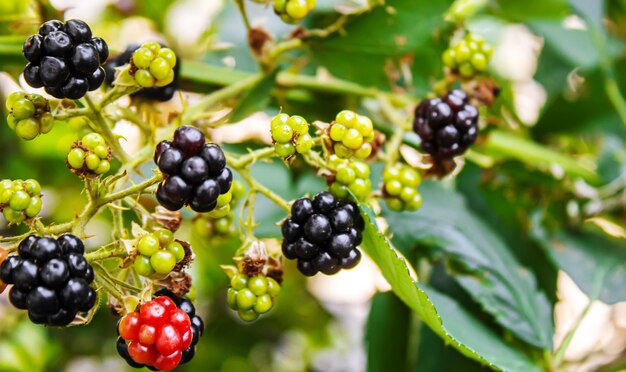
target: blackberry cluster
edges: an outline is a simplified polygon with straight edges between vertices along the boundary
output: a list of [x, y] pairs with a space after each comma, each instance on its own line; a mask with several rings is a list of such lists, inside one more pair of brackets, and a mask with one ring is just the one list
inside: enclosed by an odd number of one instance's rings
[[218, 198], [218, 206], [211, 212], [204, 214], [198, 215], [194, 222], [194, 229], [201, 237], [206, 238], [214, 236], [221, 236], [225, 237], [232, 236], [235, 232], [235, 228], [234, 224], [235, 216], [234, 209], [237, 207], [238, 203], [243, 197], [245, 193], [245, 187], [240, 181], [233, 181], [232, 186], [229, 192], [220, 196], [229, 195], [226, 200], [230, 199], [229, 203], [220, 208], [220, 198]]
[[170, 49], [165, 47], [162, 48], [157, 42], [148, 42], [143, 44], [136, 50], [132, 54], [130, 61], [131, 67], [129, 71], [134, 78], [138, 85], [144, 88], [161, 87], [165, 87], [173, 82], [175, 74], [173, 69], [176, 66], [177, 60], [175, 53]]
[[[155, 148], [154, 161], [165, 176], [165, 180], [159, 185], [156, 194], [156, 198], [163, 207], [173, 211], [179, 210], [185, 205], [189, 205], [192, 210], [200, 213], [213, 211], [218, 205], [219, 196], [229, 192], [232, 184], [232, 172], [226, 166], [226, 159], [224, 153], [217, 144], [205, 143], [205, 137], [198, 129], [188, 126], [182, 126], [175, 131], [173, 141], [162, 141]], [[227, 204], [222, 197], [221, 201], [223, 205]]]
[[371, 192], [370, 169], [367, 163], [356, 161], [352, 161], [339, 158], [336, 154], [329, 157], [328, 165], [334, 173], [334, 177], [330, 177], [330, 192], [338, 198], [348, 198], [350, 191], [360, 200], [366, 199]]
[[105, 62], [109, 54], [107, 43], [101, 37], [92, 37], [92, 31], [86, 23], [77, 19], [72, 19], [64, 23], [58, 20], [47, 21], [41, 25], [38, 34], [33, 35], [26, 40], [23, 46], [23, 54], [29, 62], [23, 72], [25, 80], [31, 87], [38, 88], [44, 87], [47, 93], [59, 99], [65, 98], [78, 99], [84, 96], [87, 92], [99, 88], [105, 78], [105, 70], [99, 65]]
[[94, 271], [84, 257], [84, 246], [82, 241], [74, 235], [66, 234], [56, 239], [32, 235], [21, 241], [18, 247], [18, 255], [9, 256], [0, 267], [0, 278], [5, 284], [14, 284], [9, 293], [9, 300], [16, 308], [27, 310], [30, 319], [33, 323], [57, 326], [66, 326], [74, 320], [78, 312], [86, 312], [92, 309], [97, 299], [96, 293], [90, 286], [94, 279]]
[[274, 12], [286, 23], [293, 24], [297, 23], [309, 13], [315, 6], [317, 0], [274, 0], [273, 3]]
[[417, 190], [417, 186], [421, 183], [421, 178], [418, 172], [409, 166], [403, 164], [399, 164], [392, 167], [387, 167], [383, 172], [383, 185], [382, 192], [388, 207], [392, 210], [397, 211], [407, 210], [412, 211], [419, 209], [423, 199]]
[[66, 163], [70, 170], [78, 175], [91, 177], [98, 176], [107, 172], [110, 170], [111, 151], [100, 134], [96, 133], [87, 133], [81, 140], [74, 143], [66, 159]]
[[[173, 68], [174, 78], [172, 82], [164, 86], [157, 86], [143, 89], [132, 95], [135, 96], [142, 97], [149, 100], [155, 100], [163, 102], [168, 101], [173, 97], [180, 84], [180, 61], [176, 62]], [[136, 50], [140, 48], [140, 45], [135, 44], [133, 45], [129, 45], [125, 51], [115, 57], [110, 59], [104, 66], [106, 73], [106, 80], [109, 85], [113, 85], [115, 78], [115, 69], [130, 63], [131, 58]], [[165, 50], [165, 45], [161, 47]]]
[[300, 272], [307, 276], [312, 276], [319, 272], [329, 275], [335, 274], [341, 269], [349, 269], [355, 267], [361, 259], [361, 254], [357, 247], [362, 241], [361, 233], [364, 227], [364, 222], [356, 205], [346, 201], [337, 200], [332, 194], [325, 192], [320, 192], [313, 199], [305, 198], [298, 199], [294, 202], [291, 209], [291, 216], [282, 224], [282, 234], [284, 238], [282, 249], [283, 255], [288, 259], [297, 259], [297, 266]]
[[309, 152], [313, 145], [313, 139], [309, 133], [309, 124], [303, 117], [295, 115], [290, 117], [289, 115], [282, 113], [275, 116], [271, 122], [270, 129], [275, 151], [278, 156], [287, 159], [296, 153], [303, 154]]
[[6, 108], [8, 112], [7, 123], [10, 129], [14, 130], [19, 137], [25, 140], [32, 140], [40, 134], [49, 132], [54, 127], [54, 119], [50, 112], [49, 102], [43, 96], [36, 94], [28, 94], [24, 92], [13, 92], [8, 97], [6, 103]]
[[192, 302], [185, 298], [180, 298], [167, 289], [163, 288], [155, 293], [156, 298], [143, 304], [138, 311], [129, 313], [120, 320], [117, 327], [119, 336], [116, 345], [118, 353], [131, 367], [138, 368], [147, 367], [151, 370], [171, 370], [190, 361], [194, 357], [196, 345], [204, 330], [204, 324], [201, 318], [195, 314], [195, 308]]
[[13, 180], [5, 179], [0, 181], [0, 211], [2, 211], [4, 217], [9, 223], [18, 224], [27, 219], [36, 217], [42, 209], [41, 192], [41, 186], [35, 179], [19, 180]]
[[237, 310], [240, 318], [245, 321], [253, 321], [257, 319], [259, 315], [267, 313], [273, 306], [276, 298], [280, 291], [280, 284], [272, 278], [261, 275], [250, 276], [240, 273], [235, 275], [231, 278], [230, 287], [227, 292], [227, 303], [233, 310]]
[[184, 259], [186, 254], [184, 248], [181, 243], [175, 240], [172, 232], [165, 229], [161, 229], [149, 234], [145, 235], [138, 240], [137, 247], [137, 252], [140, 254], [135, 258], [133, 266], [139, 275], [148, 277], [156, 275], [160, 277], [166, 276], [174, 269], [176, 265]]
[[458, 73], [464, 78], [471, 78], [482, 72], [486, 71], [490, 59], [494, 49], [481, 37], [468, 32], [464, 38], [448, 48], [442, 55], [442, 59], [445, 66]]
[[478, 110], [470, 104], [467, 94], [461, 90], [457, 89], [449, 92], [446, 96], [422, 101], [415, 110], [414, 129], [421, 139], [421, 146], [423, 150], [437, 159], [449, 159], [466, 151], [469, 146], [475, 142], [478, 134]]
[[338, 157], [346, 159], [354, 158], [359, 159], [366, 159], [372, 152], [372, 146], [371, 142], [374, 138], [373, 122], [366, 116], [360, 115], [348, 110], [344, 110], [337, 114], [335, 121], [329, 127], [329, 135], [333, 143], [333, 150]]

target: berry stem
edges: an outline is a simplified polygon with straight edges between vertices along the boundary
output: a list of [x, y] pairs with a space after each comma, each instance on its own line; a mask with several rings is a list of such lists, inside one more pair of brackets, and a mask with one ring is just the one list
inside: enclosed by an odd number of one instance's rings
[[290, 212], [291, 208], [288, 202], [278, 195], [260, 183], [256, 180], [250, 175], [248, 170], [238, 169], [237, 171], [241, 176], [248, 184], [250, 188], [250, 192], [257, 192], [262, 194], [273, 202], [287, 211]]
[[85, 108], [66, 109], [64, 110], [60, 113], [53, 116], [55, 120], [65, 120], [69, 119], [73, 117], [84, 116], [90, 115], [92, 112], [90, 108], [85, 107]]
[[112, 193], [104, 197], [97, 200], [96, 203], [99, 207], [107, 204], [132, 195], [136, 194], [141, 193], [151, 186], [158, 183], [163, 179], [163, 175], [161, 173], [157, 173], [151, 178], [140, 183], [118, 192]]
[[251, 28], [250, 22], [247, 13], [244, 0], [235, 0], [235, 4], [236, 4], [239, 11], [240, 12], [247, 31], [249, 31]]
[[142, 292], [142, 288], [138, 288], [123, 281], [118, 279], [111, 275], [109, 273], [103, 266], [97, 263], [91, 263], [94, 269], [98, 268], [97, 272], [101, 274], [110, 283], [128, 290], [138, 294]]
[[[74, 224], [71, 222], [61, 224], [46, 226], [43, 231], [43, 234], [48, 235], [59, 235], [70, 231], [73, 225]], [[15, 236], [7, 237], [0, 237], [0, 243], [4, 243], [19, 242], [23, 240], [27, 237], [33, 233], [31, 231], [24, 234]], [[17, 248], [17, 244], [14, 248], [12, 247], [5, 248], [6, 250], [11, 251]]]
[[102, 274], [104, 271], [101, 266], [98, 265], [93, 267], [96, 274], [94, 280], [100, 287], [106, 291], [108, 295], [112, 296], [117, 299], [121, 303], [123, 303], [123, 295], [119, 289], [118, 289], [103, 276]]
[[85, 253], [85, 259], [90, 263], [100, 261], [110, 258], [122, 258], [127, 256], [128, 254], [125, 248], [120, 242], [114, 242], [93, 252]]
[[397, 163], [400, 153], [400, 147], [403, 141], [408, 124], [408, 119], [400, 116], [387, 97], [380, 95], [378, 99], [382, 113], [391, 121], [395, 128], [395, 129], [391, 138], [387, 145], [387, 158], [386, 160], [387, 166], [392, 166]]
[[96, 121], [97, 125], [94, 129], [96, 132], [103, 136], [108, 145], [110, 146], [113, 153], [122, 163], [128, 163], [130, 159], [129, 155], [123, 150], [120, 144], [118, 139], [116, 139], [115, 135], [103, 116], [102, 115], [99, 107], [95, 105], [95, 104], [88, 95], [84, 95], [84, 100], [87, 104], [91, 110]]
[[263, 74], [254, 74], [245, 79], [227, 86], [208, 95], [193, 106], [189, 107], [184, 113], [181, 118], [180, 125], [185, 125], [193, 122], [208, 109], [212, 106], [235, 96], [249, 89], [259, 82], [264, 76]]
[[229, 159], [228, 164], [233, 168], [238, 170], [246, 167], [252, 164], [261, 159], [270, 157], [274, 155], [274, 147], [265, 147], [253, 151], [249, 151], [248, 154], [240, 156], [239, 158], [233, 159]]

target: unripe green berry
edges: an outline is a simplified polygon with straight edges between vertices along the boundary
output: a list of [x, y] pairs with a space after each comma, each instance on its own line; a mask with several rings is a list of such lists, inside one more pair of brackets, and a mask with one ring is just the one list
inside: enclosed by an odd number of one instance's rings
[[330, 188], [330, 192], [334, 195], [340, 198], [347, 198], [349, 195], [347, 186], [341, 184], [337, 182], [335, 182], [331, 184]]
[[153, 232], [152, 236], [157, 239], [160, 246], [164, 247], [168, 245], [170, 243], [174, 241], [174, 236], [172, 232], [172, 231], [165, 229], [160, 229]]
[[297, 115], [293, 115], [295, 116], [292, 116], [288, 119], [287, 124], [292, 128], [294, 132], [300, 135], [303, 135], [308, 134], [308, 130], [309, 126], [307, 121], [302, 117]]
[[16, 119], [19, 120], [27, 119], [33, 117], [35, 113], [35, 107], [33, 103], [25, 98], [17, 99], [13, 104], [11, 112]]
[[290, 143], [277, 143], [274, 145], [274, 149], [277, 155], [283, 158], [287, 158], [293, 155], [296, 151], [294, 146]]
[[292, 139], [294, 132], [293, 134], [293, 129], [287, 124], [282, 124], [284, 125], [274, 126], [272, 129], [272, 138], [278, 143], [288, 143]]
[[390, 210], [395, 211], [402, 211], [404, 208], [404, 204], [400, 199], [396, 198], [386, 198], [386, 203]]
[[166, 78], [171, 68], [169, 64], [165, 59], [161, 58], [155, 58], [150, 64], [149, 70], [151, 74], [154, 78], [158, 80], [162, 80]]
[[16, 124], [17, 124], [17, 120], [12, 114], [8, 114], [10, 115], [7, 115], [7, 124], [11, 130], [15, 130]]
[[256, 301], [257, 297], [250, 289], [246, 288], [238, 291], [237, 296], [237, 305], [240, 310], [245, 310], [252, 309]]
[[176, 262], [177, 263], [183, 260], [185, 256], [185, 250], [181, 243], [175, 242], [170, 242], [166, 247], [166, 248], [169, 252], [173, 254]]
[[85, 160], [85, 154], [83, 150], [79, 148], [73, 148], [68, 154], [67, 159], [68, 163], [72, 168], [76, 169], [80, 169], [83, 167]]
[[231, 223], [230, 219], [226, 217], [222, 217], [214, 221], [214, 228], [217, 234], [225, 235], [230, 232]]
[[150, 62], [154, 59], [155, 55], [150, 49], [146, 48], [145, 45], [141, 47], [134, 52], [132, 57], [132, 61], [135, 66], [140, 69], [146, 69], [150, 67]]
[[485, 55], [481, 53], [476, 53], [472, 55], [470, 62], [474, 69], [481, 72], [486, 70], [488, 61]]
[[103, 138], [100, 134], [96, 133], [89, 133], [82, 137], [81, 141], [82, 145], [91, 150], [95, 150], [94, 149], [99, 146], [104, 146], [105, 142]]
[[313, 145], [313, 138], [307, 133], [300, 135], [297, 140], [296, 149], [297, 153], [304, 154], [310, 151]]
[[169, 273], [173, 270], [176, 265], [176, 261], [174, 256], [171, 252], [167, 251], [162, 251], [158, 251], [150, 257], [150, 262], [153, 268], [156, 273], [164, 275]]
[[55, 121], [53, 116], [49, 113], [48, 114], [47, 112], [42, 114], [39, 118], [40, 126], [40, 133], [46, 134], [50, 132], [53, 129]]
[[355, 172], [357, 177], [363, 179], [369, 178], [370, 174], [370, 170], [368, 165], [365, 163], [356, 161], [351, 163], [351, 167]]
[[333, 148], [336, 155], [341, 158], [346, 159], [353, 157], [354, 151], [343, 144], [341, 143], [336, 143]]
[[371, 154], [372, 152], [372, 148], [371, 144], [366, 142], [361, 147], [355, 151], [354, 152], [354, 157], [358, 159], [364, 159], [368, 158]]
[[168, 85], [172, 83], [174, 79], [174, 73], [172, 69], [170, 69], [167, 74], [165, 78], [157, 80], [156, 79], [155, 85], [158, 87], [162, 87]]
[[211, 211], [207, 213], [208, 216], [215, 219], [225, 217], [230, 211], [230, 206], [231, 205], [227, 204], [226, 205], [219, 207], [218, 207]]
[[109, 152], [108, 148], [104, 145], [99, 145], [92, 149], [92, 151], [101, 159], [105, 159], [108, 157], [109, 153]]
[[229, 204], [232, 199], [232, 194], [229, 189], [229, 192], [223, 193], [225, 194], [220, 194], [217, 199], [217, 207], [221, 207]]
[[461, 76], [464, 77], [468, 78], [474, 75], [475, 72], [474, 69], [470, 63], [464, 63], [460, 65], [458, 70]]
[[135, 79], [138, 84], [142, 87], [147, 88], [153, 87], [155, 84], [155, 80], [148, 70], [140, 69], [136, 71], [135, 75]]
[[177, 58], [175, 53], [169, 48], [163, 48], [158, 52], [158, 57], [159, 57], [165, 60], [169, 64], [170, 68], [174, 68], [177, 62]]
[[455, 60], [457, 64], [461, 64], [468, 61], [470, 59], [471, 55], [471, 51], [468, 46], [464, 44], [460, 44], [456, 46], [455, 51]]
[[337, 171], [336, 176], [336, 180], [342, 184], [346, 185], [352, 183], [356, 178], [356, 172], [351, 168], [347, 166], [341, 166]]
[[248, 287], [256, 296], [260, 296], [266, 293], [268, 288], [267, 279], [263, 276], [259, 275], [253, 277], [248, 280]]
[[238, 291], [247, 288], [248, 282], [248, 278], [246, 275], [242, 274], [235, 274], [231, 279], [231, 280], [230, 284], [232, 288]]
[[88, 169], [94, 171], [100, 166], [101, 159], [95, 154], [93, 153], [87, 153], [85, 157], [85, 163]]
[[280, 284], [274, 279], [269, 277], [267, 278], [268, 286], [268, 294], [273, 298], [277, 297], [280, 291]]
[[330, 133], [329, 133], [332, 140], [337, 142], [341, 141], [348, 130], [343, 124], [336, 123], [331, 125], [330, 129]]
[[357, 115], [355, 112], [348, 110], [343, 110], [337, 114], [335, 120], [340, 123], [348, 127], [349, 128], [353, 127], [357, 119], [356, 116]]
[[42, 200], [38, 197], [32, 197], [31, 196], [30, 201], [28, 206], [24, 211], [27, 217], [32, 218], [36, 217], [40, 212], [42, 208]]
[[18, 224], [24, 221], [25, 217], [24, 213], [17, 211], [16, 211], [11, 208], [7, 207], [3, 209], [3, 214], [5, 218], [9, 223]]
[[152, 234], [149, 234], [142, 237], [139, 241], [137, 248], [140, 254], [150, 257], [156, 253], [160, 249], [159, 239]]
[[408, 203], [407, 201], [406, 208], [409, 210], [416, 210], [420, 208], [422, 203], [422, 197], [420, 193], [416, 193], [413, 197]]
[[237, 290], [233, 289], [234, 288], [229, 288], [227, 291], [227, 303], [230, 308], [234, 310], [237, 310]]
[[299, 19], [303, 18], [307, 15], [308, 11], [308, 6], [305, 0], [288, 0], [285, 8], [285, 12], [291, 17], [295, 19]]
[[107, 173], [110, 169], [110, 162], [106, 160], [101, 160], [98, 167], [93, 172], [100, 175], [101, 174]]
[[37, 120], [33, 118], [29, 118], [27, 119], [23, 119], [18, 121], [15, 128], [15, 131], [18, 136], [19, 137], [25, 140], [31, 140], [35, 138], [39, 135], [39, 124]]
[[235, 180], [232, 184], [231, 189], [232, 195], [233, 193], [233, 198], [236, 200], [242, 199], [245, 194], [246, 190], [245, 186], [240, 182]]
[[238, 315], [242, 320], [250, 322], [255, 320], [260, 316], [253, 309], [243, 310], [244, 309], [239, 309], [238, 311]]
[[23, 211], [29, 206], [30, 202], [30, 197], [27, 192], [21, 190], [17, 190], [12, 193], [11, 198], [9, 204], [10, 208], [16, 211]]
[[160, 52], [161, 48], [159, 44], [155, 41], [151, 41], [143, 44], [142, 43], [142, 47], [147, 49], [151, 51], [155, 55], [156, 55]]
[[263, 314], [269, 311], [272, 307], [273, 306], [272, 299], [269, 294], [263, 294], [257, 298], [256, 302], [253, 308], [255, 312], [259, 314]]
[[28, 179], [23, 182], [23, 186], [27, 192], [30, 196], [37, 196], [41, 194], [41, 188], [40, 183], [33, 179]]
[[142, 255], [136, 257], [133, 266], [138, 275], [145, 276], [149, 276], [153, 274], [154, 274], [154, 270], [151, 264], [150, 258]]
[[26, 97], [26, 93], [19, 91], [15, 91], [17, 92], [12, 92], [7, 98], [5, 105], [6, 109], [10, 112], [12, 109], [16, 101], [20, 99], [24, 99]]
[[355, 150], [359, 148], [363, 143], [363, 137], [359, 131], [356, 129], [352, 128], [347, 131], [342, 140], [343, 145], [353, 150]]
[[416, 193], [417, 195], [417, 190], [408, 186], [403, 188], [399, 196], [401, 200], [405, 203], [406, 203], [410, 202], [413, 198]]
[[385, 192], [390, 195], [394, 196], [398, 196], [401, 192], [403, 187], [402, 183], [399, 180], [395, 179], [390, 181], [385, 184]]

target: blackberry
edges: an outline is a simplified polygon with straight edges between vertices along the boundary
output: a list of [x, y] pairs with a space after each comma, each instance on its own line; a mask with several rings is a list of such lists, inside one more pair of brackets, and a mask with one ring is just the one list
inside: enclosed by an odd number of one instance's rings
[[280, 291], [280, 284], [273, 278], [260, 274], [251, 277], [242, 273], [237, 273], [231, 279], [231, 286], [227, 292], [227, 303], [233, 310], [237, 310], [240, 318], [245, 321], [254, 321], [261, 315], [266, 313], [271, 310]]
[[468, 79], [486, 71], [490, 59], [493, 51], [491, 45], [487, 44], [481, 37], [468, 32], [463, 39], [450, 46], [441, 56], [445, 66], [462, 77]]
[[[161, 288], [155, 292], [156, 299], [143, 305], [140, 312], [128, 313], [117, 325], [119, 336], [116, 345], [117, 352], [131, 367], [138, 368], [147, 367], [152, 370], [170, 370], [191, 360], [195, 354], [195, 348], [204, 331], [204, 323], [201, 317], [197, 314], [194, 305], [189, 299], [179, 297], [166, 288]], [[151, 320], [149, 315], [152, 309], [160, 312], [161, 307], [169, 310], [169, 316], [167, 321], [159, 320]], [[172, 337], [171, 332], [166, 332], [164, 328], [172, 326], [179, 337]], [[158, 341], [163, 338], [161, 334], [169, 333], [169, 343]], [[161, 352], [170, 352], [165, 348], [175, 347], [174, 352], [164, 356]]]
[[42, 208], [41, 193], [41, 188], [38, 182], [34, 179], [22, 180], [11, 180], [5, 179], [0, 181], [0, 210], [7, 221], [12, 224], [19, 224], [25, 220], [34, 218], [38, 215]]
[[188, 126], [182, 126], [175, 131], [173, 141], [163, 141], [156, 146], [154, 159], [165, 178], [156, 190], [156, 198], [163, 207], [173, 211], [181, 209], [185, 205], [189, 205], [192, 210], [200, 213], [212, 211], [217, 208], [227, 208], [231, 198], [232, 172], [226, 166], [226, 160], [223, 152], [218, 145], [205, 142], [205, 137], [198, 129]]
[[31, 140], [35, 138], [40, 134], [50, 132], [54, 125], [54, 119], [50, 112], [50, 106], [48, 100], [37, 94], [28, 94], [24, 92], [17, 91], [10, 94], [6, 102], [6, 107], [9, 114], [7, 116], [7, 124], [19, 137], [25, 140]]
[[305, 154], [313, 147], [313, 139], [309, 133], [309, 125], [307, 121], [300, 116], [292, 116], [282, 113], [275, 116], [271, 122], [270, 129], [275, 151], [278, 156], [286, 159], [291, 157], [296, 153]]
[[332, 194], [325, 192], [320, 192], [312, 199], [302, 198], [295, 201], [292, 206], [291, 216], [282, 224], [282, 233], [284, 240], [282, 244], [283, 255], [288, 259], [296, 259], [299, 271], [306, 276], [312, 276], [319, 272], [329, 275], [335, 274], [341, 269], [349, 269], [355, 267], [360, 260], [361, 254], [357, 247], [361, 242], [361, 234], [364, 227], [364, 222], [358, 211], [357, 206], [349, 202], [336, 199]]
[[333, 150], [338, 157], [348, 159], [352, 158], [361, 159], [366, 159], [372, 154], [372, 145], [371, 143], [374, 139], [374, 131], [372, 122], [367, 116], [360, 115], [348, 110], [344, 110], [337, 114], [335, 121], [331, 123], [328, 129], [328, 134], [332, 142]]
[[294, 24], [299, 22], [303, 18], [315, 7], [316, 0], [274, 0], [273, 3], [274, 12], [285, 22], [290, 24]]
[[14, 307], [28, 311], [29, 317], [34, 323], [55, 326], [65, 326], [71, 323], [79, 312], [86, 312], [92, 309], [96, 302], [97, 298], [96, 292], [90, 286], [94, 279], [93, 269], [83, 256], [84, 248], [82, 241], [73, 235], [66, 234], [56, 239], [32, 235], [21, 241], [18, 247], [18, 255], [8, 257], [0, 267], [0, 280], [6, 284], [13, 285], [10, 291], [9, 298]]
[[162, 229], [143, 236], [138, 241], [136, 247], [138, 254], [135, 258], [133, 265], [138, 274], [147, 277], [162, 278], [168, 275], [186, 256], [186, 251], [181, 242], [175, 241], [172, 232], [168, 230]]
[[469, 146], [475, 142], [478, 134], [478, 110], [470, 103], [467, 95], [464, 91], [456, 89], [449, 92], [446, 96], [423, 101], [416, 107], [413, 126], [414, 130], [422, 140], [421, 146], [424, 151], [430, 154], [436, 159], [449, 159], [466, 151]]
[[66, 164], [72, 172], [83, 177], [93, 178], [103, 174], [110, 170], [111, 151], [100, 134], [96, 133], [87, 133], [80, 141], [76, 141], [72, 146], [70, 151], [67, 156], [66, 160]]
[[422, 202], [422, 196], [417, 192], [417, 187], [421, 181], [419, 173], [407, 165], [399, 164], [392, 167], [385, 168], [383, 172], [383, 185], [382, 192], [388, 207], [392, 210], [397, 211], [407, 210], [412, 211], [419, 209]]
[[[170, 83], [161, 87], [157, 86], [149, 88], [145, 88], [136, 93], [132, 96], [141, 97], [150, 100], [154, 100], [163, 102], [168, 101], [173, 97], [180, 84], [180, 60], [173, 66], [174, 80]], [[106, 71], [106, 80], [109, 85], [113, 85], [115, 78], [115, 69], [130, 63], [131, 57], [136, 50], [140, 48], [139, 44], [128, 45], [125, 51], [109, 60], [104, 67]], [[163, 44], [161, 48], [166, 48]]]
[[328, 164], [334, 175], [329, 177], [330, 187], [330, 192], [337, 197], [346, 199], [351, 191], [360, 201], [366, 199], [371, 192], [370, 169], [366, 162], [354, 161], [339, 158], [335, 153], [329, 157]]
[[35, 88], [45, 87], [46, 92], [56, 98], [80, 99], [88, 92], [99, 88], [103, 81], [105, 73], [100, 64], [104, 62], [108, 56], [108, 47], [105, 41], [100, 37], [92, 38], [91, 28], [81, 20], [73, 19], [64, 23], [57, 20], [48, 21], [40, 27], [39, 34], [33, 35], [26, 40], [23, 46], [23, 55], [29, 62], [24, 71], [24, 78], [29, 85]]

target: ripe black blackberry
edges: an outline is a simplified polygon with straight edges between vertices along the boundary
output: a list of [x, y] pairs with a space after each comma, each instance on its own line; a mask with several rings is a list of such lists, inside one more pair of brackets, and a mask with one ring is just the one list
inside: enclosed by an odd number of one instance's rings
[[[169, 297], [176, 305], [180, 309], [187, 313], [191, 321], [192, 341], [189, 347], [182, 352], [182, 357], [178, 365], [184, 364], [190, 361], [195, 356], [195, 348], [204, 331], [204, 323], [201, 317], [196, 314], [196, 310], [193, 304], [189, 299], [176, 296], [173, 292], [166, 288], [162, 288], [154, 293], [154, 297], [164, 296]], [[127, 344], [123, 338], [118, 336], [116, 347], [119, 355], [126, 361], [128, 365], [134, 368], [139, 368], [146, 367], [142, 364], [138, 363], [133, 360], [129, 353]], [[151, 367], [147, 367], [152, 370], [158, 370]], [[119, 323], [118, 325], [118, 335], [119, 336]]]
[[205, 143], [205, 137], [198, 129], [188, 126], [181, 126], [175, 132], [173, 141], [162, 141], [156, 146], [154, 160], [165, 177], [164, 181], [157, 187], [156, 198], [163, 207], [173, 211], [181, 209], [185, 205], [189, 205], [192, 210], [200, 213], [209, 212], [216, 208], [219, 196], [228, 193], [232, 184], [232, 172], [226, 166], [226, 159], [224, 153], [218, 145], [210, 143]]
[[[179, 75], [180, 67], [180, 61], [177, 62], [173, 69], [174, 71], [174, 80], [169, 84], [162, 87], [154, 87], [141, 89], [139, 92], [133, 94], [133, 96], [142, 97], [151, 100], [155, 100], [163, 102], [170, 100], [174, 95], [180, 84], [180, 79]], [[141, 46], [138, 44], [133, 44], [128, 46], [125, 51], [111, 59], [105, 64], [104, 68], [106, 72], [106, 80], [109, 85], [112, 85], [115, 78], [115, 68], [128, 64], [133, 54]]]
[[467, 94], [461, 90], [457, 89], [449, 92], [446, 96], [423, 101], [416, 107], [414, 123], [414, 130], [420, 137], [422, 141], [421, 148], [437, 159], [449, 159], [466, 151], [469, 146], [475, 142], [478, 134], [478, 110], [470, 104]]
[[10, 302], [18, 309], [28, 310], [29, 317], [33, 323], [57, 326], [65, 326], [71, 323], [79, 312], [89, 311], [95, 305], [97, 298], [96, 292], [90, 286], [94, 279], [94, 271], [84, 257], [84, 246], [81, 240], [74, 235], [66, 234], [56, 239], [32, 235], [24, 239], [18, 246], [18, 255], [8, 257], [0, 267], [0, 278], [4, 283], [13, 285], [9, 293]]
[[282, 246], [283, 255], [288, 259], [297, 259], [297, 266], [300, 272], [307, 276], [312, 276], [319, 272], [329, 275], [335, 274], [341, 269], [349, 269], [355, 267], [361, 259], [361, 254], [357, 247], [361, 242], [362, 238], [361, 233], [364, 227], [364, 222], [355, 204], [345, 201], [338, 200], [331, 194], [327, 192], [320, 192], [312, 199], [302, 198], [295, 201], [292, 206], [291, 215], [282, 225], [282, 232], [284, 239]]
[[104, 69], [99, 65], [107, 60], [109, 53], [107, 43], [101, 38], [92, 36], [92, 32], [86, 23], [76, 18], [65, 22], [54, 20], [48, 21], [41, 25], [39, 33], [31, 36], [23, 44], [23, 54], [29, 62], [24, 70], [24, 78], [29, 85], [35, 88], [45, 87], [47, 93], [59, 99], [63, 98], [78, 99], [84, 96], [87, 92], [99, 88], [105, 77]]

